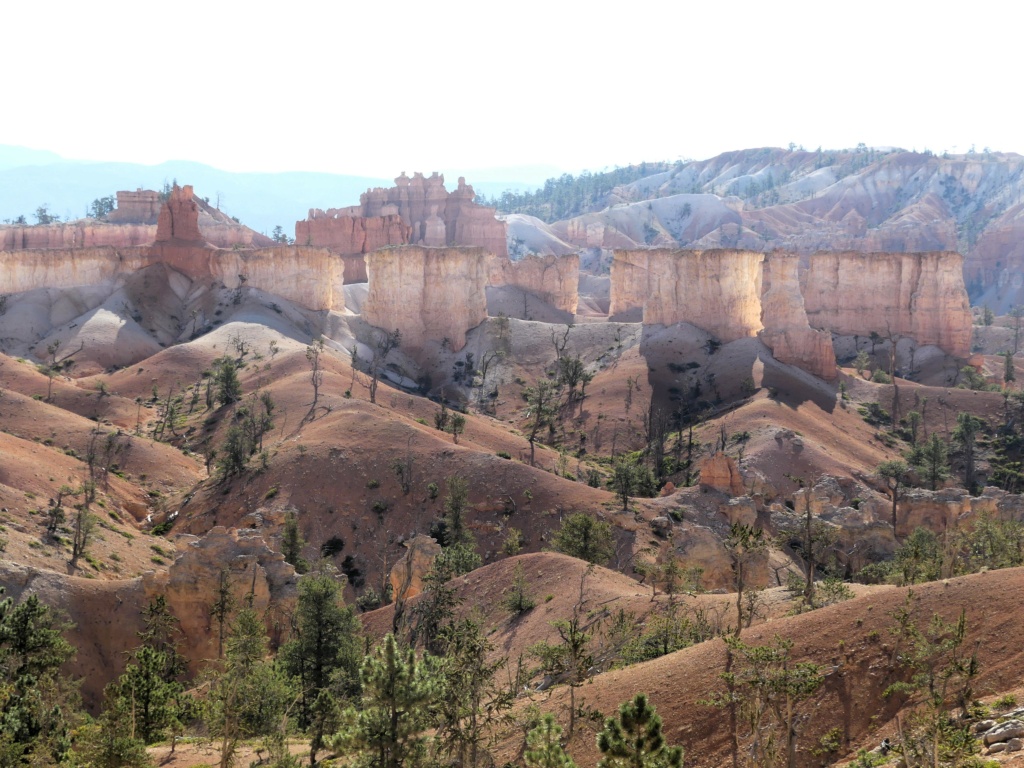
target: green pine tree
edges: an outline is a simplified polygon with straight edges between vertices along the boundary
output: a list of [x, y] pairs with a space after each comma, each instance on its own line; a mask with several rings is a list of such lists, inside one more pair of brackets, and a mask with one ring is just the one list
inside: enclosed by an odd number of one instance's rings
[[555, 721], [553, 715], [545, 714], [539, 725], [527, 734], [527, 748], [524, 755], [527, 768], [577, 768], [576, 764], [564, 750], [560, 741], [562, 729]]
[[413, 648], [403, 652], [392, 634], [388, 634], [372, 655], [366, 657], [361, 669], [362, 697], [359, 708], [347, 711], [349, 726], [338, 733], [331, 743], [334, 749], [343, 754], [359, 753], [358, 765], [370, 768], [415, 768], [426, 761], [426, 730], [432, 725], [431, 706], [440, 694], [439, 686], [429, 672], [426, 659], [418, 659]]
[[618, 718], [608, 718], [602, 731], [598, 735], [598, 748], [603, 756], [598, 768], [682, 768], [683, 752], [681, 748], [668, 746], [662, 731], [662, 721], [644, 693], [638, 693], [632, 701], [620, 704]]

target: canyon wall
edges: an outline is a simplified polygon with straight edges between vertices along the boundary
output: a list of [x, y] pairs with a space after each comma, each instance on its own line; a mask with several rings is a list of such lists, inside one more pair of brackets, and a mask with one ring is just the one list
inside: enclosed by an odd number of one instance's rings
[[760, 333], [761, 340], [772, 350], [773, 357], [780, 362], [798, 367], [827, 381], [833, 381], [837, 376], [837, 368], [831, 333], [810, 328], [798, 277], [799, 256], [774, 251], [765, 264], [766, 280], [770, 281], [770, 286], [761, 298], [763, 329]]
[[578, 302], [579, 274], [579, 255], [574, 254], [566, 256], [537, 256], [531, 255], [514, 262], [505, 257], [495, 256], [490, 259], [489, 276], [489, 286], [511, 285], [523, 289], [559, 309], [572, 314], [576, 314]]
[[642, 322], [651, 325], [673, 325], [684, 321], [702, 329], [724, 342], [756, 335], [761, 329], [761, 276], [762, 252], [727, 250], [689, 251], [670, 249], [641, 250], [615, 251], [611, 271], [611, 292], [610, 315], [613, 319], [642, 309]]
[[402, 173], [395, 181], [395, 187], [371, 189], [361, 195], [359, 205], [325, 211], [311, 210], [308, 220], [296, 223], [296, 242], [324, 246], [343, 254], [367, 253], [387, 245], [414, 244], [429, 246], [478, 246], [498, 255], [507, 256], [506, 225], [495, 217], [495, 209], [473, 203], [474, 190], [460, 177], [457, 189], [449, 193], [444, 186], [444, 177], [435, 173], [428, 177], [416, 172], [411, 179]]
[[404, 346], [420, 349], [429, 341], [440, 342], [446, 338], [456, 352], [465, 345], [466, 332], [486, 319], [486, 288], [489, 269], [489, 255], [484, 248], [430, 248], [419, 246], [401, 246], [377, 251], [366, 255], [369, 287], [363, 306], [363, 319], [372, 325], [387, 330], [400, 329]]
[[811, 326], [843, 335], [868, 335], [873, 331], [885, 335], [889, 332], [914, 339], [919, 345], [936, 345], [950, 355], [966, 359], [970, 354], [972, 323], [969, 302], [963, 279], [963, 257], [955, 252], [899, 253], [821, 252], [811, 255], [804, 293], [806, 312]]

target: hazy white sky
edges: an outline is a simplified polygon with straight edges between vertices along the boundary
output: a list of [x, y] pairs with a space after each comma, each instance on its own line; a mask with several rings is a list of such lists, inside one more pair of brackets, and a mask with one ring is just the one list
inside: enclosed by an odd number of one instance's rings
[[709, 157], [722, 151], [758, 146], [852, 147], [858, 143], [965, 152], [971, 145], [1024, 153], [1019, 76], [1021, 7], [1009, 2], [739, 2], [518, 0], [510, 3], [343, 0], [275, 2], [200, 0], [81, 2], [12, 0], [4, 6], [0, 68], [5, 80], [0, 143], [48, 149], [71, 158], [155, 163], [171, 159], [195, 160], [230, 170], [315, 170], [389, 177], [401, 171], [545, 165], [572, 171], [647, 160]]

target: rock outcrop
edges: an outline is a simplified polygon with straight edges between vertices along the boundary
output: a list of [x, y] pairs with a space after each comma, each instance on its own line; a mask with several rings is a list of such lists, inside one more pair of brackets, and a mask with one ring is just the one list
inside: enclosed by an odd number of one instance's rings
[[[647, 325], [672, 325], [685, 322], [701, 328], [725, 343], [754, 335], [761, 330], [761, 266], [763, 254], [751, 251], [726, 250], [692, 251], [669, 249], [615, 251], [611, 271], [610, 316], [614, 319], [640, 319]], [[639, 307], [641, 318], [633, 317]]]
[[218, 658], [219, 627], [210, 609], [223, 585], [231, 595], [235, 605], [244, 605], [251, 598], [253, 608], [263, 617], [272, 642], [281, 640], [281, 633], [297, 599], [297, 575], [281, 554], [270, 549], [260, 531], [252, 529], [230, 530], [217, 526], [201, 538], [185, 534], [177, 539], [179, 555], [167, 572], [148, 572], [143, 578], [143, 586], [147, 601], [160, 593], [166, 596], [168, 608], [178, 618], [190, 664], [190, 673], [195, 674], [204, 660]]
[[517, 262], [504, 257], [496, 256], [490, 260], [489, 286], [515, 286], [532, 294], [560, 310], [573, 314], [577, 312], [579, 279], [579, 256], [575, 254], [567, 256], [527, 256]]
[[934, 345], [953, 356], [963, 358], [970, 356], [972, 324], [969, 302], [963, 279], [963, 256], [954, 252], [898, 253], [821, 252], [811, 255], [804, 293], [806, 313], [811, 326], [844, 335], [895, 334], [914, 339], [919, 345]]
[[833, 381], [837, 376], [837, 369], [831, 334], [810, 328], [798, 279], [798, 256], [775, 251], [770, 257], [765, 267], [771, 285], [761, 299], [763, 329], [759, 336], [769, 348], [776, 360], [802, 369], [827, 381]]
[[360, 197], [360, 205], [324, 211], [311, 211], [307, 221], [296, 223], [296, 242], [325, 246], [345, 255], [365, 253], [387, 245], [412, 244], [431, 246], [477, 246], [497, 255], [507, 256], [506, 225], [495, 217], [495, 209], [474, 203], [474, 190], [460, 177], [457, 189], [449, 193], [444, 186], [444, 177], [435, 173], [428, 177], [416, 172], [411, 179], [403, 173], [395, 180], [396, 187], [370, 189]]
[[373, 252], [366, 256], [369, 290], [363, 305], [363, 318], [372, 325], [389, 330], [401, 330], [403, 346], [421, 349], [429, 341], [441, 342], [446, 339], [453, 350], [460, 350], [465, 344], [467, 331], [486, 320], [486, 286], [488, 274], [488, 253], [482, 248], [430, 248], [419, 246], [402, 246]]
[[700, 469], [700, 484], [702, 488], [720, 491], [735, 496], [739, 496], [745, 493], [744, 482], [736, 462], [723, 452], [717, 452], [704, 461]]
[[140, 188], [135, 191], [116, 191], [116, 208], [105, 216], [105, 221], [112, 223], [151, 224], [157, 223], [162, 204], [159, 192], [151, 190], [144, 190]]
[[435, 559], [441, 553], [441, 548], [437, 541], [426, 535], [418, 534], [411, 539], [405, 542], [406, 551], [402, 558], [392, 567], [389, 577], [393, 595], [406, 599], [414, 597], [423, 591], [423, 579], [429, 572]]
[[0, 294], [20, 293], [41, 288], [63, 289], [105, 283], [122, 274], [129, 274], [150, 264], [147, 248], [119, 249], [107, 247], [77, 249], [13, 251], [0, 251]]

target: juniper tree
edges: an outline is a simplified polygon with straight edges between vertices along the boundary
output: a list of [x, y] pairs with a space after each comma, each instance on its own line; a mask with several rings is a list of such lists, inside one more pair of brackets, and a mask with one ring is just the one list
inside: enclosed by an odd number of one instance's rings
[[564, 520], [552, 540], [553, 549], [562, 553], [598, 565], [606, 565], [614, 553], [614, 540], [610, 524], [582, 512], [571, 514]]

